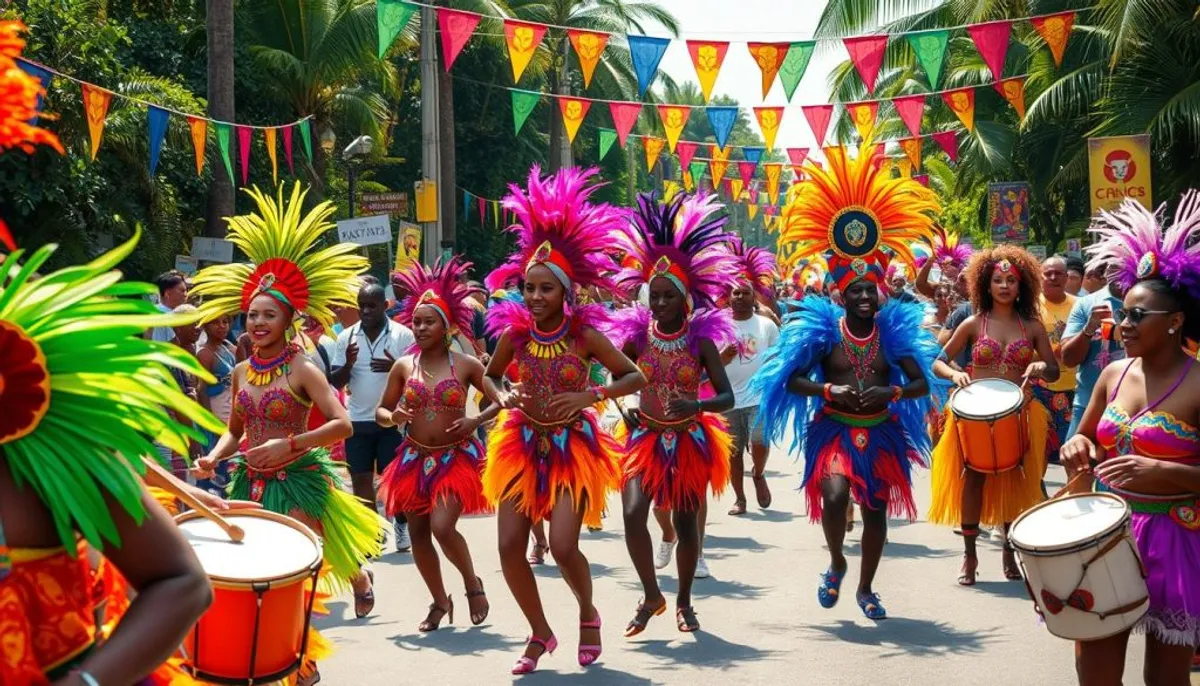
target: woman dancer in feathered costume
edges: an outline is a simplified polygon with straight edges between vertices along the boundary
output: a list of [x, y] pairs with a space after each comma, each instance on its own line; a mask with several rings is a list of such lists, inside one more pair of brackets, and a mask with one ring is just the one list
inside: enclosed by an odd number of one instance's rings
[[[488, 313], [488, 328], [499, 340], [483, 381], [488, 397], [503, 409], [489, 435], [483, 483], [485, 496], [497, 506], [501, 561], [505, 579], [532, 628], [524, 654], [511, 669], [514, 674], [534, 672], [541, 656], [558, 645], [544, 614], [535, 579], [525, 557], [524, 547], [534, 521], [550, 520], [550, 550], [580, 604], [579, 664], [586, 667], [600, 656], [600, 616], [592, 602], [592, 586], [587, 560], [577, 546], [581, 525], [599, 526], [606, 496], [617, 481], [617, 444], [600, 426], [593, 404], [639, 391], [646, 381], [635, 365], [595, 329], [607, 319], [604, 305], [576, 305], [579, 292], [593, 286], [612, 291], [612, 264], [603, 251], [622, 232], [623, 213], [609, 205], [590, 202], [596, 171], [564, 170], [543, 179], [536, 165], [530, 172], [526, 191], [513, 184], [503, 204], [518, 220], [508, 229], [516, 235], [517, 251], [487, 278], [489, 290], [520, 280], [525, 303], [497, 302]], [[589, 363], [595, 359], [610, 371], [613, 381], [605, 387], [589, 385]], [[515, 366], [513, 387], [506, 390], [504, 378], [510, 364]]]
[[958, 296], [964, 299], [968, 296], [959, 278], [972, 255], [972, 248], [961, 241], [958, 235], [940, 226], [935, 226], [933, 235], [930, 241], [931, 257], [925, 259], [917, 264], [918, 270], [914, 286], [918, 293], [929, 298], [934, 298], [936, 284], [931, 284], [929, 278], [933, 267], [937, 266], [941, 271], [941, 282], [950, 285]]
[[804, 486], [811, 518], [822, 523], [832, 562], [817, 591], [820, 604], [827, 609], [836, 604], [848, 564], [842, 552], [850, 496], [861, 505], [865, 528], [862, 540], [863, 565], [856, 597], [861, 610], [869, 619], [882, 619], [887, 615], [871, 584], [883, 551], [888, 514], [915, 518], [916, 508], [911, 487], [911, 466], [925, 462], [931, 448], [924, 422], [930, 406], [928, 395], [933, 385], [931, 369], [939, 349], [934, 338], [921, 327], [925, 309], [919, 304], [893, 301], [879, 307], [888, 260], [885, 246], [901, 261], [912, 264], [911, 242], [928, 235], [939, 206], [932, 194], [910, 178], [889, 179], [874, 168], [865, 145], [857, 159], [850, 159], [842, 148], [830, 151], [827, 170], [810, 165], [808, 181], [794, 188], [784, 209], [779, 244], [794, 241], [801, 246], [791, 259], [800, 259], [830, 246], [828, 262], [832, 284], [840, 290], [846, 310], [823, 298], [808, 296], [785, 322], [779, 341], [751, 382], [761, 394], [758, 416], [769, 440], [782, 438], [790, 425], [805, 460]]
[[480, 577], [476, 576], [467, 543], [456, 527], [459, 515], [486, 512], [490, 507], [482, 492], [481, 473], [484, 462], [484, 447], [474, 433], [481, 424], [494, 418], [499, 409], [494, 405], [475, 417], [465, 416], [469, 387], [483, 391], [484, 366], [472, 356], [453, 353], [451, 345], [460, 332], [470, 331], [474, 313], [472, 297], [482, 290], [468, 285], [464, 278], [472, 264], [454, 257], [431, 268], [418, 264], [392, 275], [392, 282], [409, 295], [402, 303], [399, 321], [412, 329], [416, 343], [411, 353], [393, 363], [375, 418], [382, 427], [408, 425], [407, 433], [396, 457], [382, 474], [379, 492], [388, 516], [405, 515], [409, 524], [414, 560], [433, 598], [426, 618], [419, 626], [420, 632], [436, 631], [445, 616], [453, 623], [453, 602], [445, 589], [433, 538], [437, 539], [447, 557], [462, 574], [473, 625], [485, 621], [489, 608]]
[[[347, 414], [321, 371], [292, 342], [302, 312], [326, 326], [333, 320], [333, 306], [353, 306], [358, 275], [367, 267], [367, 260], [355, 253], [358, 247], [347, 242], [315, 250], [321, 236], [335, 227], [328, 219], [334, 208], [324, 201], [307, 214], [302, 214], [305, 193], [298, 182], [286, 201], [281, 186], [274, 198], [251, 188], [248, 192], [257, 205], [257, 214], [229, 218], [230, 240], [245, 253], [252, 263], [210, 266], [197, 272], [193, 293], [206, 297], [200, 308], [204, 320], [241, 309], [247, 316], [247, 328], [255, 350], [249, 359], [237, 365], [232, 376], [234, 407], [228, 427], [208, 455], [197, 463], [202, 475], [223, 460], [233, 457], [244, 436], [249, 448], [235, 460], [228, 491], [229, 498], [256, 501], [269, 510], [297, 518], [322, 534], [330, 587], [354, 586], [357, 616], [366, 616], [374, 602], [371, 574], [363, 566], [368, 557], [380, 554], [379, 536], [385, 523], [373, 510], [346, 492], [326, 447], [351, 435], [352, 429]], [[320, 428], [308, 430], [308, 416], [314, 404], [329, 420]]]
[[[700, 629], [691, 601], [691, 586], [701, 550], [701, 523], [706, 512], [707, 490], [720, 495], [728, 481], [731, 441], [726, 420], [719, 413], [732, 407], [734, 399], [718, 350], [737, 342], [729, 310], [716, 306], [737, 279], [739, 263], [728, 247], [729, 238], [723, 228], [728, 220], [714, 196], [676, 194], [669, 203], [659, 204], [652, 195], [639, 195], [637, 208], [622, 245], [643, 268], [622, 271], [617, 280], [623, 292], [633, 297], [648, 283], [649, 307], [636, 304], [616, 312], [612, 339], [638, 364], [648, 383], [640, 398], [639, 408], [626, 411], [624, 425], [618, 425], [617, 438], [625, 443], [622, 492], [627, 547], [644, 589], [644, 597], [624, 634], [629, 637], [642, 633], [651, 617], [661, 614], [668, 606], [656, 580], [653, 546], [647, 524], [651, 505], [671, 511], [679, 542], [677, 561], [679, 580], [676, 607], [677, 629], [688, 633]], [[706, 400], [697, 399], [701, 376], [707, 373], [716, 395]]]

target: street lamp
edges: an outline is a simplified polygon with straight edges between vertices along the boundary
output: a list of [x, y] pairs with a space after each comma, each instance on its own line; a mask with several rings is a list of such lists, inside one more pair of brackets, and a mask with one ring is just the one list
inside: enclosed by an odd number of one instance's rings
[[366, 157], [373, 151], [373, 139], [367, 135], [360, 135], [343, 150], [343, 158], [347, 164], [348, 177], [349, 213], [350, 218], [355, 217], [356, 205], [356, 183], [358, 171]]

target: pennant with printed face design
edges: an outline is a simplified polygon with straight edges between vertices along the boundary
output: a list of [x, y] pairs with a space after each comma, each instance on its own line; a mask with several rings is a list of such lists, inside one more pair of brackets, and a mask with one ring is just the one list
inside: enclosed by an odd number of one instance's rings
[[768, 200], [772, 206], [777, 205], [779, 198], [779, 191], [782, 168], [782, 163], [764, 163], [763, 167], [767, 183]]
[[443, 8], [436, 9], [441, 41], [443, 62], [445, 71], [449, 72], [454, 62], [465, 46], [481, 19], [481, 15], [472, 13]]
[[867, 101], [863, 102], [846, 103], [846, 111], [863, 141], [869, 140], [876, 121], [879, 105], [878, 101]]
[[1063, 58], [1069, 35], [1073, 27], [1075, 12], [1070, 11], [1039, 18], [1031, 19], [1030, 22], [1039, 35], [1046, 43], [1051, 52], [1057, 67], [1061, 67]]
[[91, 148], [91, 159], [95, 161], [101, 142], [106, 122], [108, 111], [113, 93], [91, 84], [83, 83], [82, 88], [83, 102], [86, 120], [89, 132]]
[[573, 143], [576, 134], [591, 104], [591, 100], [576, 98], [559, 98], [559, 102], [560, 110], [568, 137], [569, 143]]
[[815, 49], [816, 41], [801, 41], [791, 43], [779, 71], [779, 76], [789, 103], [805, 73]]
[[900, 139], [899, 144], [914, 168], [919, 169], [921, 164], [922, 138], [918, 137]]
[[993, 85], [996, 89], [1013, 107], [1016, 111], [1019, 119], [1023, 120], [1025, 116], [1025, 77], [1014, 77], [1005, 79]]
[[663, 138], [651, 136], [647, 136], [642, 139], [644, 148], [648, 173], [652, 171], [654, 166], [658, 159], [666, 142]]
[[766, 97], [777, 74], [782, 66], [791, 45], [790, 43], [767, 43], [749, 42], [748, 47], [749, 51], [760, 69], [762, 77], [762, 98]]
[[665, 131], [670, 152], [674, 153], [678, 141], [690, 113], [690, 107], [678, 105], [658, 105], [657, 109]]
[[711, 159], [709, 164], [712, 181], [715, 187], [725, 176], [728, 166], [728, 160], [732, 149], [727, 149], [723, 150], [715, 145], [710, 146]]
[[512, 69], [514, 83], [517, 83], [530, 62], [547, 29], [544, 25], [527, 23], [511, 20], [504, 20], [504, 32]]
[[688, 40], [686, 44], [694, 66], [705, 104], [711, 100], [712, 91], [717, 77], [728, 49], [729, 43], [708, 41]]
[[584, 81], [585, 88], [589, 87], [594, 71], [607, 44], [608, 34], [571, 29], [568, 32], [568, 37], [574, 49], [579, 62]]
[[755, 107], [753, 109], [761, 129], [765, 144], [768, 149], [773, 149], [778, 131], [781, 123], [784, 111], [784, 107]]
[[973, 87], [966, 87], [943, 92], [941, 96], [945, 103], [956, 115], [968, 131], [973, 131], [975, 103], [975, 93]]

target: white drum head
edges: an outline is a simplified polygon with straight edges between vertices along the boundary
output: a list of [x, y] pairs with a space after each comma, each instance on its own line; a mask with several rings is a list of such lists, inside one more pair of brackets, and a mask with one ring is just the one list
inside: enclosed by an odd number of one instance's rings
[[950, 402], [952, 411], [958, 416], [974, 419], [987, 419], [1006, 415], [1020, 407], [1024, 398], [1021, 388], [1017, 385], [1004, 379], [981, 379], [955, 391]]
[[266, 581], [286, 578], [310, 569], [321, 560], [321, 549], [314, 534], [299, 522], [271, 513], [256, 515], [251, 510], [244, 513], [230, 512], [221, 513], [225, 518], [243, 529], [246, 535], [241, 543], [232, 542], [216, 523], [199, 516], [179, 521], [178, 525], [184, 536], [192, 546], [206, 573], [211, 578], [234, 582]]
[[1129, 511], [1125, 502], [1116, 496], [1102, 493], [1095, 493], [1060, 498], [1046, 502], [1024, 513], [1013, 525], [1010, 536], [1013, 545], [1020, 549], [1033, 552], [1048, 552], [1070, 548], [1114, 530], [1126, 517]]

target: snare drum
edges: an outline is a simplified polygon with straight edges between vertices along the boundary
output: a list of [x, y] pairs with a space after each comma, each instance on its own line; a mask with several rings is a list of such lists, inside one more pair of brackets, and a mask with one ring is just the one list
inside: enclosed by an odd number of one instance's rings
[[317, 577], [322, 563], [322, 543], [313, 531], [295, 519], [265, 510], [233, 510], [222, 514], [245, 531], [243, 543], [233, 543], [215, 523], [192, 511], [177, 517], [177, 523], [199, 559], [214, 588], [214, 601], [183, 642], [183, 649], [197, 679], [222, 684], [255, 684], [283, 679], [298, 670], [303, 663]]
[[1121, 498], [1105, 493], [1087, 493], [1053, 499], [1035, 506], [1017, 518], [1012, 527], [1009, 538], [1018, 555], [1028, 591], [1051, 634], [1073, 640], [1096, 640], [1115, 635], [1132, 627], [1148, 611], [1149, 601], [1144, 569], [1130, 530], [1130, 508]]
[[1016, 468], [1021, 464], [1029, 442], [1027, 415], [1023, 410], [1025, 398], [1020, 386], [1003, 379], [981, 379], [955, 391], [950, 400], [950, 409], [955, 415], [959, 445], [965, 466], [975, 471], [996, 474]]

